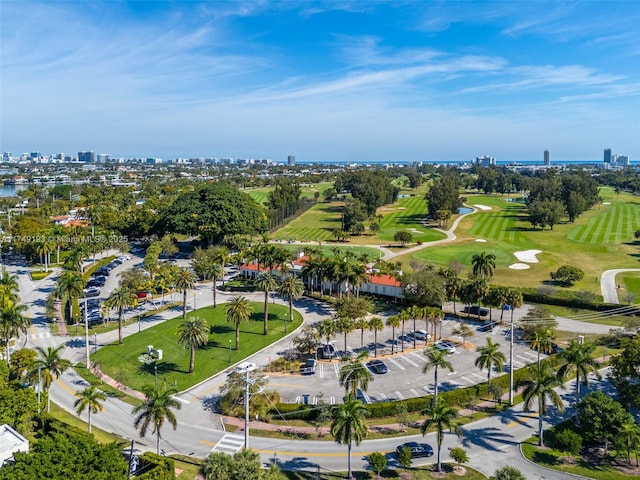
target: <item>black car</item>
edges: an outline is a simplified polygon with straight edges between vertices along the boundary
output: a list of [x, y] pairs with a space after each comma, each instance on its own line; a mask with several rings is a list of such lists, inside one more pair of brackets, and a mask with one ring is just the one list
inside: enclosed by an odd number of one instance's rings
[[396, 451], [398, 454], [405, 448], [410, 449], [412, 458], [427, 457], [431, 457], [434, 453], [433, 449], [430, 445], [422, 443], [412, 442], [408, 442], [397, 446]]
[[477, 331], [482, 332], [487, 332], [493, 330], [493, 329], [496, 325], [496, 323], [494, 322], [487, 322], [477, 328]]
[[316, 369], [316, 365], [317, 363], [315, 359], [307, 359], [304, 365], [301, 370], [301, 374], [311, 375], [315, 374]]
[[381, 360], [377, 359], [378, 360], [372, 360], [368, 362], [366, 364], [369, 369], [375, 373], [380, 374], [385, 374], [389, 371], [385, 363]]

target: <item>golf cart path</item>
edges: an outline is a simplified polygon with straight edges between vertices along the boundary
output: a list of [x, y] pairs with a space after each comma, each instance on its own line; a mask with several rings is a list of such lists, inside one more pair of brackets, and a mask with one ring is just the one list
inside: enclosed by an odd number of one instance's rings
[[603, 272], [601, 276], [601, 292], [605, 303], [618, 304], [620, 303], [618, 297], [616, 279], [617, 274], [625, 272], [638, 272], [640, 269], [612, 269]]

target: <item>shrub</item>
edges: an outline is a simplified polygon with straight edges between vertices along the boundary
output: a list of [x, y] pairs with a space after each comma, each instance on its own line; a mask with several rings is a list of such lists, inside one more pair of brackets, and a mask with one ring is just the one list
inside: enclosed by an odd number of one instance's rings
[[555, 434], [555, 447], [559, 450], [563, 452], [569, 453], [573, 455], [578, 455], [582, 448], [582, 438], [579, 434], [574, 431], [570, 429], [565, 429]]

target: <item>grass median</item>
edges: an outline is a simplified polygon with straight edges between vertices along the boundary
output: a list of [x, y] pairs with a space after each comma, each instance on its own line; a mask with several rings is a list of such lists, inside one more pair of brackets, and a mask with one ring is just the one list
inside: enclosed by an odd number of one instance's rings
[[[249, 320], [240, 325], [240, 349], [235, 351], [235, 327], [227, 322], [224, 305], [219, 305], [216, 309], [208, 307], [188, 313], [188, 317], [197, 316], [206, 320], [210, 326], [209, 342], [196, 350], [195, 369], [193, 373], [188, 373], [190, 350], [178, 344], [178, 328], [182, 320], [181, 315], [136, 334], [126, 337], [122, 346], [116, 342], [102, 348], [91, 357], [92, 361], [98, 363], [102, 371], [119, 382], [137, 390], [154, 383], [155, 371], [154, 365], [141, 363], [140, 357], [146, 353], [149, 345], [163, 351], [163, 359], [157, 362], [157, 380], [180, 390], [184, 390], [227, 368], [280, 339], [285, 335], [285, 321], [289, 314], [287, 306], [269, 304], [269, 335], [263, 335], [264, 304], [260, 302], [252, 303], [253, 312]], [[291, 332], [301, 324], [302, 320], [300, 313], [294, 311], [294, 320], [286, 324], [287, 332]]]

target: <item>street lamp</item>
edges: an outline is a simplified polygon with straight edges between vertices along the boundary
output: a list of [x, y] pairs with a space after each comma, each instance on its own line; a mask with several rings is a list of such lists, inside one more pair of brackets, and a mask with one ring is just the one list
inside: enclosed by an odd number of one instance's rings
[[231, 364], [232, 360], [232, 341], [233, 340], [229, 339], [229, 344], [228, 342], [229, 348], [229, 364]]
[[243, 362], [236, 367], [236, 372], [240, 374], [245, 374], [245, 397], [244, 401], [245, 405], [245, 415], [244, 448], [246, 451], [249, 447], [249, 386], [255, 383], [255, 380], [250, 379], [249, 375], [251, 371], [255, 370], [258, 366], [254, 363], [248, 362]]
[[85, 295], [84, 302], [84, 315], [85, 337], [85, 346], [86, 364], [86, 368], [90, 368], [90, 360], [89, 339], [87, 309], [87, 298]]

